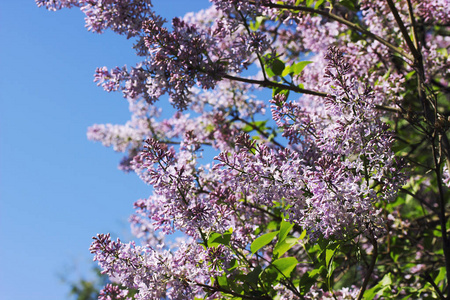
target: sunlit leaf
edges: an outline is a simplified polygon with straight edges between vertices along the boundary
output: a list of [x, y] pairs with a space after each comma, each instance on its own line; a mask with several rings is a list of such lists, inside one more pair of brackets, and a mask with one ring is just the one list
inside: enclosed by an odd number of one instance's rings
[[270, 232], [259, 237], [251, 244], [251, 248], [250, 248], [253, 255], [255, 253], [263, 247], [270, 243], [278, 233], [280, 231], [273, 231], [275, 232]]

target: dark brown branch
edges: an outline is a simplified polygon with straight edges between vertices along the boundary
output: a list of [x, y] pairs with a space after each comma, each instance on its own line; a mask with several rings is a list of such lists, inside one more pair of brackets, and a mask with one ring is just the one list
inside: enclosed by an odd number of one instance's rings
[[225, 289], [221, 287], [220, 286], [216, 287], [211, 286], [196, 282], [195, 284], [201, 287], [214, 291], [218, 292], [219, 291], [228, 294], [244, 299], [262, 299], [256, 297], [243, 295], [232, 291], [230, 290]]
[[402, 110], [399, 108], [393, 107], [382, 105], [375, 105], [375, 109], [377, 110], [393, 112], [398, 113], [402, 113]]
[[411, 0], [407, 0], [408, 10], [410, 20], [412, 28], [414, 47], [417, 49], [419, 49], [418, 38], [417, 29], [417, 25], [414, 16], [413, 9], [412, 5]]
[[420, 61], [421, 59], [421, 55], [414, 45], [413, 41], [410, 39], [408, 31], [403, 22], [392, 0], [387, 0], [388, 6], [389, 4], [390, 9], [393, 14], [399, 28], [408, 46], [416, 61]]
[[442, 293], [439, 288], [435, 283], [434, 281], [428, 273], [424, 273], [426, 274], [421, 274], [420, 277], [421, 277], [426, 280], [426, 281], [432, 285], [438, 295], [439, 295], [440, 299], [446, 299], [446, 298]]
[[[434, 169], [436, 176], [439, 194], [439, 216], [441, 228], [442, 241], [443, 245], [442, 244], [445, 259], [445, 263], [447, 276], [447, 282], [450, 282], [450, 245], [447, 234], [446, 218], [445, 214], [446, 206], [445, 196], [442, 184], [442, 180], [440, 168], [441, 162], [440, 163], [441, 158], [438, 159], [438, 155], [436, 150], [435, 141], [435, 136], [431, 141], [432, 153], [434, 161]], [[450, 285], [447, 285], [447, 289], [446, 293], [448, 297], [448, 290]]]
[[404, 188], [400, 188], [399, 192], [400, 191], [409, 195], [418, 201], [419, 203], [424, 205], [434, 213], [438, 213], [436, 209], [433, 206], [422, 199], [415, 194], [408, 190]]
[[258, 85], [262, 87], [277, 88], [288, 90], [298, 93], [306, 94], [311, 95], [322, 97], [326, 97], [329, 95], [326, 93], [322, 92], [303, 89], [293, 85], [286, 85], [275, 82], [273, 82], [269, 80], [259, 80], [251, 79], [229, 75], [224, 75], [223, 78], [234, 81], [244, 82], [247, 83], [254, 84]]
[[369, 281], [374, 269], [376, 262], [378, 254], [378, 245], [376, 240], [373, 236], [371, 237], [373, 248], [372, 260], [368, 270], [362, 286], [358, 295], [357, 300], [361, 300], [367, 287]]
[[265, 138], [268, 139], [269, 142], [274, 144], [280, 148], [280, 149], [284, 149], [286, 147], [284, 146], [275, 140], [269, 140], [269, 137], [266, 132], [263, 131], [258, 127], [254, 125], [250, 122], [237, 116], [235, 116], [234, 120], [240, 121], [249, 126], [254, 130], [256, 131]]
[[[349, 28], [366, 35], [376, 40], [382, 44], [389, 48], [393, 51], [412, 61], [413, 61], [413, 57], [402, 49], [393, 45], [387, 41], [380, 37], [354, 23], [347, 20], [330, 12], [325, 11], [312, 8], [313, 7], [301, 6], [297, 6], [281, 4], [269, 3], [265, 3], [260, 5], [262, 5], [273, 8], [287, 9], [297, 11], [302, 11], [306, 12], [315, 13], [329, 18], [347, 26]], [[257, 4], [253, 1], [249, 1], [250, 4]]]

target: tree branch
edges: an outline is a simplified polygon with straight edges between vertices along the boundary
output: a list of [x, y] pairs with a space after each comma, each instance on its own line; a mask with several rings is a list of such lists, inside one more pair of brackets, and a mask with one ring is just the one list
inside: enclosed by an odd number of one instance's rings
[[228, 294], [238, 297], [242, 299], [262, 299], [256, 297], [243, 295], [221, 287], [220, 286], [216, 287], [211, 286], [196, 282], [195, 284], [201, 287], [218, 292], [222, 292]]
[[[308, 12], [311, 13], [315, 13], [329, 18], [347, 26], [349, 28], [364, 34], [376, 40], [382, 44], [389, 48], [393, 51], [412, 61], [413, 61], [413, 57], [409, 54], [399, 47], [395, 46], [382, 38], [374, 34], [368, 30], [363, 28], [358, 24], [356, 24], [345, 19], [330, 12], [320, 10], [305, 6], [297, 6], [281, 4], [269, 3], [264, 3], [260, 4], [271, 8], [277, 8]], [[250, 4], [256, 5], [255, 1], [249, 1]]]
[[[399, 28], [408, 46], [408, 47], [413, 55], [415, 60], [417, 61], [421, 60], [421, 55], [418, 50], [414, 45], [402, 20], [392, 0], [387, 0], [390, 9], [393, 14]], [[410, 17], [413, 18], [413, 16]]]
[[298, 93], [307, 94], [322, 97], [327, 97], [328, 95], [327, 93], [316, 91], [309, 90], [300, 88], [294, 85], [290, 86], [282, 84], [268, 80], [257, 80], [240, 77], [233, 76], [228, 74], [223, 76], [223, 78], [234, 81], [244, 82], [246, 83], [255, 84], [264, 87], [275, 88], [279, 88], [292, 91]]
[[[438, 160], [438, 155], [436, 151], [435, 140], [435, 136], [431, 141], [432, 153], [434, 161], [434, 169], [436, 176], [439, 194], [439, 198], [438, 202], [440, 211], [439, 216], [441, 228], [442, 241], [443, 245], [442, 244], [445, 259], [445, 263], [447, 276], [447, 282], [450, 282], [450, 245], [447, 234], [446, 220], [445, 213], [446, 205], [445, 196], [442, 185], [442, 180], [440, 168], [441, 163], [440, 162], [440, 157]], [[446, 293], [448, 297], [448, 290], [450, 285], [447, 285], [447, 289]]]
[[440, 299], [446, 299], [446, 298], [442, 293], [439, 288], [435, 283], [434, 281], [428, 273], [424, 273], [426, 274], [421, 274], [420, 277], [421, 277], [431, 284], [435, 290], [438, 295], [439, 295]]
[[367, 287], [369, 281], [374, 269], [376, 262], [378, 254], [378, 245], [376, 240], [372, 235], [371, 240], [373, 247], [373, 251], [372, 260], [368, 270], [362, 286], [358, 295], [357, 300], [361, 300]]

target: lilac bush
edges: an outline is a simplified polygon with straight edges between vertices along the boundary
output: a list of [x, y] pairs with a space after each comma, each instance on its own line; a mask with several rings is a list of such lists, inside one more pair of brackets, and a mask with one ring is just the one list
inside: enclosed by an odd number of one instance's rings
[[[152, 189], [150, 196], [134, 202], [136, 213], [129, 218], [136, 242], [112, 241], [109, 234], [97, 234], [90, 249], [103, 271], [112, 281], [100, 293], [99, 299], [380, 299], [388, 298], [443, 299], [450, 297], [450, 248], [448, 216], [450, 145], [447, 132], [450, 127], [450, 36], [449, 27], [450, 3], [446, 0], [316, 0], [211, 0], [211, 7], [168, 22], [152, 10], [151, 0], [36, 0], [37, 4], [51, 10], [78, 7], [85, 13], [87, 30], [99, 33], [109, 29], [135, 40], [134, 48], [141, 61], [135, 67], [97, 68], [94, 81], [108, 91], [121, 91], [129, 103], [131, 118], [125, 125], [97, 124], [88, 129], [88, 138], [126, 154], [119, 169], [136, 172]], [[169, 118], [163, 119], [158, 101], [165, 94], [177, 111]], [[183, 238], [172, 239], [174, 232]]]

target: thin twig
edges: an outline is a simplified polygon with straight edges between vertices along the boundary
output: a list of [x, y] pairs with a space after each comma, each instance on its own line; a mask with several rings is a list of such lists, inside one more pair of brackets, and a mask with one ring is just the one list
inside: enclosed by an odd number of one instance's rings
[[393, 14], [399, 28], [408, 46], [416, 61], [418, 61], [421, 59], [421, 55], [414, 45], [408, 33], [408, 31], [403, 22], [392, 0], [387, 0], [388, 6], [389, 4], [390, 9]]
[[244, 82], [247, 83], [259, 85], [263, 87], [277, 88], [281, 88], [281, 89], [293, 91], [293, 92], [307, 94], [322, 97], [327, 97], [328, 95], [327, 93], [316, 91], [304, 89], [300, 88], [296, 86], [289, 86], [268, 80], [258, 80], [240, 77], [233, 76], [228, 74], [223, 76], [223, 78], [228, 79], [234, 81]]
[[[382, 44], [389, 48], [393, 51], [412, 61], [413, 61], [413, 57], [409, 54], [399, 47], [395, 46], [382, 38], [374, 34], [368, 30], [363, 28], [358, 25], [330, 12], [319, 10], [311, 7], [303, 6], [298, 6], [282, 4], [270, 3], [262, 3], [261, 5], [273, 8], [287, 9], [297, 11], [302, 11], [306, 12], [315, 13], [329, 18], [347, 26], [349, 28], [364, 34], [376, 40]], [[250, 4], [256, 5], [255, 1], [249, 1]]]
[[[261, 68], [263, 74], [264, 80], [266, 80], [268, 79], [266, 73], [263, 61], [258, 51], [255, 51], [256, 54], [261, 67]], [[244, 16], [240, 10], [236, 10], [239, 12], [239, 16], [240, 15], [247, 32], [250, 38], [252, 38], [252, 34]]]
[[261, 299], [256, 297], [243, 295], [221, 287], [220, 286], [216, 287], [211, 286], [196, 282], [195, 284], [201, 287], [215, 291], [219, 291], [228, 294], [244, 299]]
[[381, 105], [375, 105], [374, 109], [375, 108], [377, 110], [393, 112], [398, 113], [403, 113], [403, 111], [399, 108], [389, 106]]
[[371, 240], [373, 247], [373, 249], [372, 260], [363, 283], [363, 285], [362, 285], [358, 295], [357, 300], [361, 300], [363, 296], [369, 282], [371, 276], [373, 272], [376, 262], [378, 254], [378, 245], [376, 239], [372, 235]]
[[[438, 159], [438, 155], [435, 148], [435, 135], [431, 141], [432, 153], [434, 161], [434, 165], [435, 165], [434, 169], [436, 176], [439, 194], [439, 210], [440, 208], [439, 216], [441, 228], [442, 241], [443, 245], [442, 244], [445, 259], [445, 263], [447, 276], [447, 281], [450, 282], [450, 245], [447, 234], [446, 218], [445, 215], [446, 204], [444, 191], [442, 185], [442, 180], [440, 168], [440, 159]], [[448, 295], [448, 290], [450, 285], [447, 285], [447, 290], [446, 294]]]
[[407, 0], [408, 10], [410, 20], [412, 27], [413, 40], [415, 48], [418, 49], [419, 49], [418, 39], [417, 30], [417, 25], [414, 16], [413, 9], [412, 5], [411, 0]]
[[424, 273], [426, 274], [421, 274], [420, 277], [421, 277], [431, 284], [435, 290], [438, 295], [439, 295], [441, 299], [446, 299], [446, 298], [442, 293], [439, 288], [431, 277], [428, 273]]
[[262, 131], [261, 129], [250, 122], [237, 116], [234, 118], [238, 121], [240, 121], [249, 126], [253, 129], [251, 130], [255, 130], [270, 142], [274, 144], [280, 148], [280, 149], [284, 149], [285, 147], [274, 139], [273, 140], [269, 140], [269, 137], [266, 132]]

